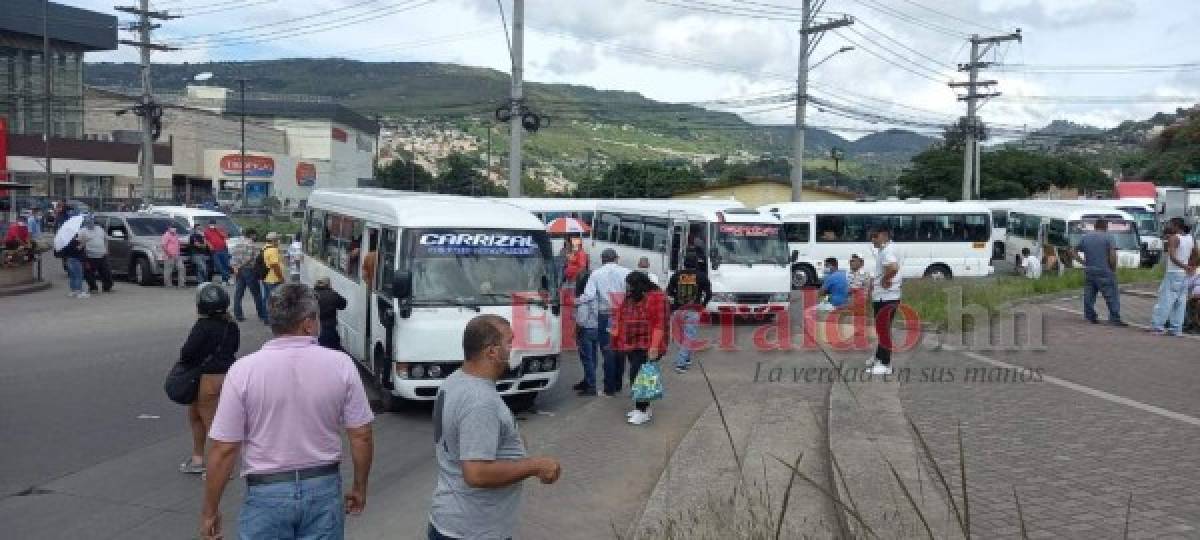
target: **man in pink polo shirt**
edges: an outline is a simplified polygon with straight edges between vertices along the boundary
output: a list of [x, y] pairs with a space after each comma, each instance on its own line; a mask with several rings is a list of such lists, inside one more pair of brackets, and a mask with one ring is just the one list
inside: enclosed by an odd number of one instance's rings
[[[276, 337], [264, 344], [261, 350], [237, 360], [227, 373], [209, 438], [213, 441], [207, 457], [208, 467], [200, 530], [201, 539], [221, 538], [219, 504], [237, 455], [242, 452], [242, 473], [248, 485], [238, 524], [241, 539], [343, 538], [344, 514], [360, 514], [365, 505], [368, 477], [373, 455], [372, 414], [356, 367], [347, 354], [318, 346], [316, 336], [320, 329], [317, 298], [309, 286], [295, 283], [282, 285], [269, 300], [271, 328]], [[340, 466], [342, 446], [341, 431], [348, 433], [354, 469], [352, 486], [343, 499]]]

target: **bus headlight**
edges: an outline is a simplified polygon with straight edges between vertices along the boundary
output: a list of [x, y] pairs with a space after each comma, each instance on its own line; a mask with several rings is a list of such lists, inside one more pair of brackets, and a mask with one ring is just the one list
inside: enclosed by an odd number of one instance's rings
[[786, 302], [790, 301], [790, 294], [785, 292], [783, 293], [773, 293], [770, 298], [770, 302]]
[[393, 373], [396, 378], [403, 379], [409, 379], [409, 371], [408, 371], [410, 364], [405, 363], [401, 362], [395, 362], [393, 368]]
[[736, 302], [736, 295], [733, 293], [713, 293], [711, 299], [712, 301], [716, 302], [729, 303]]
[[539, 358], [535, 357], [529, 359], [528, 364], [528, 372], [540, 372], [542, 369], [542, 363]]
[[428, 368], [427, 372], [430, 378], [441, 378], [443, 374], [443, 371], [441, 366], [437, 364], [433, 364]]
[[425, 366], [421, 364], [413, 364], [410, 368], [410, 376], [415, 379], [419, 379], [424, 377], [426, 372]]
[[556, 368], [557, 358], [553, 356], [550, 356], [545, 359], [543, 363], [543, 367], [545, 371], [554, 371]]

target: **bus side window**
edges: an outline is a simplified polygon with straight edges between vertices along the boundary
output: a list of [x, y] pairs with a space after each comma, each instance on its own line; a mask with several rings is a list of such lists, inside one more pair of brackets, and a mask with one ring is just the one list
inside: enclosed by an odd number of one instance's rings
[[784, 228], [787, 243], [810, 243], [811, 228], [810, 224], [806, 222], [804, 223], [785, 223]]
[[322, 252], [324, 232], [324, 217], [325, 213], [321, 210], [315, 209], [310, 209], [307, 227], [307, 234], [305, 234], [305, 249], [306, 255], [313, 257], [319, 260], [323, 260], [323, 256]]
[[393, 297], [392, 284], [395, 274], [396, 268], [396, 255], [398, 244], [398, 235], [395, 229], [387, 228], [382, 229], [382, 239], [379, 251], [379, 292], [383, 295], [389, 297]]

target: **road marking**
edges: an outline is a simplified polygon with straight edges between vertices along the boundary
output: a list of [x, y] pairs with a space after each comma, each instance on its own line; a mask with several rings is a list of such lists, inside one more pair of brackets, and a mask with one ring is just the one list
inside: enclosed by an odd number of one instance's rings
[[[1048, 305], [1049, 308], [1077, 315], [1084, 316], [1083, 312], [1075, 309], [1062, 306]], [[1147, 331], [1152, 330], [1152, 327], [1135, 323], [1130, 323], [1126, 323], [1131, 327], [1139, 328]], [[1198, 336], [1184, 334], [1180, 336], [1169, 336], [1172, 338], [1180, 338], [1180, 337], [1193, 340], [1200, 340]]]
[[[1200, 419], [1189, 415], [1169, 410], [1121, 396], [1048, 375], [1043, 375], [1043, 381], [1054, 384], [1089, 395], [1115, 403], [1135, 408], [1140, 410], [1200, 427]], [[959, 353], [972, 359], [999, 367], [1017, 370], [1026, 370], [1026, 367], [1004, 362], [970, 351], [961, 349], [953, 346], [943, 345], [943, 349]]]
[[136, 418], [140, 420], [149, 419], [160, 419], [161, 417], [157, 415], [143, 414], [139, 414]]

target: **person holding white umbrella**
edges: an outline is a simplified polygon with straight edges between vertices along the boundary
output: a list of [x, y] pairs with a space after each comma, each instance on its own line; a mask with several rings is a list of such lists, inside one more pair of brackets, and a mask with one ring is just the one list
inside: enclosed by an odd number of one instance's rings
[[83, 290], [83, 260], [85, 256], [84, 246], [77, 236], [83, 222], [83, 216], [79, 215], [66, 220], [57, 230], [54, 240], [54, 249], [64, 258], [68, 275], [70, 292], [68, 296], [79, 298], [87, 298], [91, 295]]

